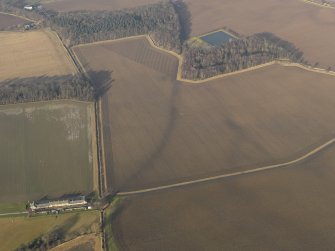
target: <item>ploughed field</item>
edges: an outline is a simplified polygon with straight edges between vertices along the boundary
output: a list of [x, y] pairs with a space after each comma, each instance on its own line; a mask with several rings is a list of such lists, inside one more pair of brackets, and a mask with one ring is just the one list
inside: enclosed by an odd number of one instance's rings
[[62, 46], [61, 42], [55, 33], [50, 30], [47, 29], [43, 30], [24, 32], [0, 32], [0, 56], [0, 81], [5, 80], [31, 77], [50, 76], [61, 76], [75, 74], [76, 70], [64, 47]]
[[135, 0], [137, 1], [131, 0], [93, 0], [95, 1], [89, 0], [56, 0], [54, 1], [47, 1], [43, 6], [47, 9], [62, 12], [70, 11], [85, 10], [120, 10], [120, 9], [136, 7], [143, 5], [160, 2], [160, 0]]
[[271, 32], [282, 38], [287, 40], [293, 43], [304, 52], [305, 56], [309, 62], [314, 63], [319, 62], [321, 66], [328, 68], [330, 65], [335, 70], [335, 52], [334, 48], [335, 40], [335, 34], [334, 30], [335, 24], [335, 10], [308, 4], [299, 0], [283, 0], [279, 1], [275, 0], [242, 0], [238, 1], [232, 0], [210, 0], [206, 1], [200, 0], [185, 0], [191, 15], [191, 36], [197, 36], [207, 32], [221, 28], [225, 26], [230, 28], [243, 35], [249, 35], [260, 32]]
[[165, 250], [309, 250], [332, 250], [335, 245], [334, 235], [335, 227], [335, 205], [334, 201], [335, 177], [335, 145], [331, 145], [306, 161], [290, 167], [230, 178], [208, 183], [198, 184], [181, 188], [156, 192], [124, 198], [112, 222], [114, 236], [121, 250], [156, 250], [163, 246]]
[[11, 15], [9, 15], [4, 13], [0, 13], [0, 30], [9, 29], [7, 28], [15, 27], [15, 26], [23, 24], [27, 22], [27, 20]]
[[[335, 101], [333, 94], [335, 90], [334, 77], [310, 72], [294, 67], [287, 67], [276, 65], [241, 74], [226, 77], [202, 84], [189, 84], [176, 81], [177, 58], [152, 47], [145, 38], [114, 41], [76, 47], [73, 49], [87, 71], [113, 71], [114, 81], [102, 101], [105, 157], [110, 179], [108, 182], [114, 190], [126, 191], [151, 187], [249, 169], [289, 161], [297, 158], [334, 137]], [[95, 76], [91, 76], [95, 83], [102, 81]]]
[[0, 151], [0, 203], [17, 202], [40, 199], [45, 196], [59, 196], [66, 194], [81, 192], [86, 193], [93, 191], [96, 185], [93, 181], [93, 163], [95, 159], [95, 152], [92, 148], [92, 139], [95, 135], [94, 128], [94, 108], [92, 104], [67, 101], [45, 102], [21, 104], [16, 105], [0, 106], [0, 136], [1, 140]]

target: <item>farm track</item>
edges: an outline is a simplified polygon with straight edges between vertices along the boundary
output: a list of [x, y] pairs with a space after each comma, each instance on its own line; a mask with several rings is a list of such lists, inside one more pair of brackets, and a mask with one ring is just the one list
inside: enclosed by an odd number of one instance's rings
[[230, 177], [245, 175], [253, 173], [261, 172], [273, 169], [282, 168], [287, 167], [302, 161], [318, 153], [335, 142], [335, 137], [325, 143], [309, 152], [302, 156], [297, 159], [288, 162], [271, 165], [263, 167], [256, 168], [244, 171], [236, 172], [228, 174], [219, 175], [211, 177], [183, 182], [173, 184], [169, 185], [155, 187], [151, 188], [132, 191], [126, 192], [120, 192], [116, 195], [123, 196], [141, 194], [151, 192], [168, 189], [173, 188], [186, 186], [194, 184], [217, 180]]
[[26, 212], [13, 212], [9, 213], [4, 213], [0, 214], [0, 218], [2, 216], [13, 216], [16, 215], [14, 216], [21, 215], [25, 215], [28, 213]]
[[181, 83], [200, 84], [210, 82], [210, 81], [220, 79], [226, 77], [257, 70], [263, 68], [276, 64], [287, 67], [297, 67], [304, 70], [316, 73], [328, 75], [335, 76], [335, 71], [328, 71], [324, 69], [319, 68], [315, 68], [298, 63], [294, 63], [286, 60], [276, 60], [263, 64], [236, 71], [222, 74], [208, 78], [200, 80], [191, 80], [182, 78], [181, 73], [182, 66], [183, 62], [183, 56], [172, 51], [167, 50], [156, 45], [152, 39], [149, 35], [137, 35], [139, 36], [134, 36], [123, 38], [111, 40], [107, 40], [90, 43], [73, 46], [76, 48], [94, 45], [102, 45], [107, 43], [131, 40], [139, 38], [146, 38], [150, 45], [154, 48], [162, 52], [164, 52], [174, 56], [178, 59], [178, 69], [177, 73], [176, 80], [183, 82]]
[[13, 16], [21, 19], [25, 19], [24, 20], [36, 23], [38, 21], [31, 19], [27, 18], [23, 16], [21, 16], [14, 14], [5, 12], [1, 12], [0, 10], [0, 14], [3, 14]]

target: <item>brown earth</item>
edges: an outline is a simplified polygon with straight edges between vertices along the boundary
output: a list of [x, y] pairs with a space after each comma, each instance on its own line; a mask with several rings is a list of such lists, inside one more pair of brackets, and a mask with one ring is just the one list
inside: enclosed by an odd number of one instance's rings
[[238, 1], [232, 0], [209, 0], [205, 1], [201, 0], [186, 0], [191, 15], [192, 31], [193, 36], [208, 32], [226, 26], [244, 35], [249, 35], [259, 32], [271, 32], [293, 43], [304, 52], [306, 58], [313, 63], [318, 62], [325, 67], [335, 67], [335, 51], [334, 47], [335, 41], [335, 34], [334, 30], [335, 24], [335, 10], [331, 9], [323, 8], [305, 3], [299, 0], [256, 0], [252, 1], [248, 0], [242, 0]]
[[219, 181], [125, 198], [121, 203], [119, 210], [112, 223], [115, 238], [121, 250], [156, 250], [164, 247], [163, 250], [310, 250], [333, 250], [335, 243], [334, 235], [335, 229], [335, 198], [332, 192], [335, 188], [335, 147], [334, 145], [298, 165], [266, 172], [236, 177]]
[[18, 25], [23, 24], [27, 22], [27, 20], [23, 19], [20, 18], [15, 16], [6, 14], [4, 13], [0, 13], [0, 30], [8, 29], [8, 28], [17, 26]]
[[135, 7], [148, 4], [160, 2], [160, 0], [135, 0], [137, 1], [131, 0], [93, 0], [95, 1], [89, 0], [59, 0], [55, 1], [51, 1], [42, 5], [47, 9], [49, 9], [61, 12], [81, 10], [116, 10]]
[[68, 54], [55, 33], [50, 30], [47, 29], [43, 30], [26, 32], [0, 32], [0, 66], [0, 81], [3, 80], [15, 78], [35, 77], [44, 76], [61, 76], [76, 73], [76, 69]]
[[[263, 166], [293, 160], [333, 137], [335, 116], [332, 110], [335, 105], [333, 94], [335, 90], [334, 77], [310, 72], [297, 68], [276, 65], [246, 73], [223, 78], [203, 84], [188, 84], [176, 81], [177, 62], [176, 58], [151, 47], [145, 38], [75, 47], [75, 51], [86, 70], [99, 71], [103, 70], [112, 71], [114, 80], [110, 89], [103, 98], [103, 113], [106, 156], [113, 188], [124, 191], [150, 187]], [[95, 76], [90, 76], [96, 83], [100, 80]]]
[[[271, 32], [293, 43], [304, 52], [307, 59], [313, 64], [319, 62], [321, 66], [327, 68], [330, 66], [335, 68], [335, 52], [334, 48], [335, 40], [335, 10], [324, 8], [306, 3], [300, 0], [256, 0], [252, 1], [248, 0], [242, 0], [238, 1], [232, 0], [185, 0], [191, 15], [191, 35], [196, 36], [226, 26], [244, 35], [250, 35], [259, 32]], [[126, 0], [99, 0], [95, 1], [87, 0], [64, 0], [46, 3], [44, 7], [59, 11], [88, 10], [113, 10], [134, 7], [150, 3], [158, 2], [158, 0], [142, 0], [138, 1]]]

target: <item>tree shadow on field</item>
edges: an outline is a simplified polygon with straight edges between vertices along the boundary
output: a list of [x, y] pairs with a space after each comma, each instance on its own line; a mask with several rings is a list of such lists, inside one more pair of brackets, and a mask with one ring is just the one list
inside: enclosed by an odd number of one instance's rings
[[170, 96], [168, 116], [166, 127], [161, 135], [159, 143], [155, 147], [153, 152], [143, 161], [137, 165], [136, 170], [133, 174], [129, 175], [122, 183], [120, 189], [122, 190], [127, 187], [128, 184], [130, 184], [144, 173], [145, 173], [155, 168], [154, 163], [161, 155], [167, 146], [170, 140], [172, 134], [176, 126], [177, 121], [178, 117], [178, 112], [177, 99], [179, 95], [180, 89], [180, 83], [176, 81], [173, 83], [171, 96]]
[[95, 98], [97, 99], [105, 94], [112, 86], [112, 82], [114, 82], [114, 80], [112, 78], [112, 71], [88, 71], [87, 73], [90, 79], [92, 85], [94, 89]]
[[177, 13], [179, 17], [181, 28], [181, 33], [180, 38], [182, 43], [187, 40], [189, 39], [191, 32], [192, 29], [191, 14], [186, 3], [182, 0], [171, 0]]

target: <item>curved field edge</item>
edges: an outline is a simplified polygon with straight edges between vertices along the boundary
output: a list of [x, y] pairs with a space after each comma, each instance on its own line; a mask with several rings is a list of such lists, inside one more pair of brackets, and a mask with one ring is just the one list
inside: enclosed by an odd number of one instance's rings
[[[112, 107], [113, 124], [105, 121], [106, 126], [113, 130], [114, 178], [120, 176], [114, 184], [117, 191], [130, 191], [175, 183], [234, 172], [228, 169], [246, 170], [256, 167], [289, 161], [300, 156], [333, 136], [332, 129], [326, 117], [333, 118], [324, 108], [333, 103], [327, 93], [333, 89], [332, 77], [309, 73], [294, 68], [288, 69], [279, 65], [229, 78], [224, 81], [217, 81], [211, 85], [184, 85], [175, 81], [177, 61], [172, 57], [160, 52], [149, 45], [143, 37], [139, 43], [135, 40], [124, 43], [88, 47], [75, 51], [87, 69], [113, 69], [117, 80], [109, 93], [102, 98]], [[139, 178], [123, 184], [120, 180], [123, 175], [125, 180], [134, 173], [139, 173], [143, 180]], [[172, 156], [178, 156], [180, 163], [175, 171], [167, 173], [163, 170], [163, 166], [169, 170], [177, 164]], [[323, 122], [318, 125], [311, 120], [316, 110]], [[175, 65], [174, 71], [167, 71], [169, 64], [163, 60], [172, 60]], [[153, 179], [154, 174], [161, 174], [166, 173], [163, 180]], [[308, 108], [314, 99], [319, 105], [312, 110]], [[258, 152], [260, 158], [249, 158], [250, 152]], [[141, 79], [142, 71], [146, 73], [143, 85], [137, 81]], [[124, 112], [119, 112], [124, 102], [129, 104]], [[149, 168], [151, 172], [142, 171], [141, 164]], [[239, 92], [244, 102], [235, 99]], [[240, 162], [234, 156], [246, 156]], [[153, 62], [159, 62], [160, 66], [152, 67]], [[261, 108], [266, 116], [258, 115]], [[154, 128], [147, 124], [153, 119]], [[279, 79], [272, 84], [269, 83], [270, 79]], [[129, 112], [139, 114], [135, 117], [130, 116]], [[143, 108], [138, 108], [138, 102], [143, 103]], [[142, 147], [143, 151], [136, 150], [136, 146]], [[169, 77], [163, 77], [160, 72], [164, 72]], [[295, 137], [292, 130], [299, 130]], [[237, 148], [241, 139], [241, 151]], [[216, 144], [214, 148], [209, 147], [212, 142]], [[321, 85], [320, 93], [316, 82]], [[248, 102], [251, 110], [245, 108]], [[149, 65], [145, 63], [155, 58]], [[198, 152], [197, 157], [190, 152]], [[198, 159], [195, 164], [190, 160]], [[99, 59], [96, 55], [105, 55]], [[244, 148], [249, 151], [242, 154]], [[195, 175], [189, 175], [191, 169]], [[156, 162], [151, 162], [151, 155]], [[288, 93], [296, 93], [296, 97]], [[315, 81], [321, 76], [320, 82]], [[174, 131], [167, 134], [166, 130]], [[296, 142], [291, 142], [293, 136]], [[211, 160], [211, 166], [206, 164]], [[286, 74], [288, 78], [281, 78]], [[135, 69], [130, 72], [126, 69]], [[154, 119], [163, 117], [167, 119]], [[265, 103], [269, 103], [266, 109]], [[160, 149], [159, 153], [154, 149]], [[126, 154], [121, 153], [126, 150]]]
[[[304, 70], [317, 73], [335, 76], [335, 71], [328, 71], [324, 69], [308, 66], [298, 63], [291, 62], [287, 60], [276, 60], [263, 64], [236, 71], [222, 74], [218, 75], [208, 78], [200, 80], [193, 80], [185, 79], [180, 76], [182, 76], [181, 71], [183, 63], [183, 56], [173, 51], [167, 50], [161, 47], [157, 46], [149, 35], [137, 35], [139, 36], [134, 36], [117, 39], [101, 41], [73, 46], [72, 48], [77, 48], [89, 46], [94, 45], [101, 45], [116, 42], [131, 40], [139, 38], [146, 38], [150, 45], [154, 48], [174, 56], [178, 59], [178, 70], [176, 80], [180, 81], [184, 83], [197, 84], [205, 83], [222, 78], [239, 74], [252, 71], [273, 65], [277, 64], [288, 67], [297, 67]], [[80, 63], [80, 61], [77, 56], [76, 57]], [[74, 54], [76, 55], [73, 49]]]

